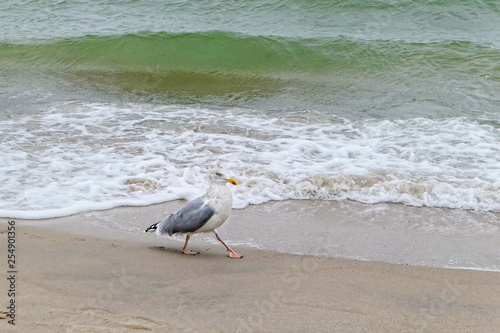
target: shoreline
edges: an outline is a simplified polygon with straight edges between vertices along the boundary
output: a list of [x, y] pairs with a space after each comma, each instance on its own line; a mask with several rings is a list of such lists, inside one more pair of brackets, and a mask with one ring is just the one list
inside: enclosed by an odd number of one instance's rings
[[[331, 257], [407, 265], [500, 272], [500, 213], [461, 210], [444, 208], [415, 207], [389, 203], [367, 204], [350, 201], [287, 200], [249, 206], [244, 209], [233, 209], [228, 221], [219, 229], [220, 236], [231, 246], [240, 246], [282, 253]], [[176, 200], [154, 205], [133, 207], [126, 206], [100, 211], [92, 211], [54, 219], [32, 220], [13, 219], [25, 225], [54, 229], [68, 233], [121, 239], [133, 241], [150, 242], [157, 237], [153, 234], [144, 235], [143, 231], [148, 226], [165, 218], [168, 214], [176, 211], [185, 204], [185, 200]], [[201, 247], [220, 244], [211, 233], [192, 236], [189, 245]], [[175, 247], [184, 241], [184, 237], [162, 237], [162, 241]]]
[[[29, 225], [17, 220], [18, 287], [16, 328], [11, 328], [4, 318], [0, 320], [1, 331], [72, 332], [133, 332], [139, 330], [155, 332], [300, 332], [313, 330], [319, 332], [344, 331], [371, 332], [451, 332], [456, 331], [489, 332], [500, 326], [500, 282], [498, 273], [400, 265], [336, 258], [288, 254], [236, 246], [235, 250], [244, 255], [244, 259], [229, 259], [222, 245], [211, 244], [201, 241], [190, 245], [201, 252], [197, 257], [180, 254], [182, 243], [167, 239], [152, 237], [131, 237], [128, 232], [107, 229], [95, 225], [78, 232], [73, 228], [55, 230], [53, 226]], [[6, 236], [6, 219], [0, 222], [2, 245]], [[6, 289], [5, 279], [0, 285], [1, 291]], [[84, 223], [79, 215], [74, 221]]]

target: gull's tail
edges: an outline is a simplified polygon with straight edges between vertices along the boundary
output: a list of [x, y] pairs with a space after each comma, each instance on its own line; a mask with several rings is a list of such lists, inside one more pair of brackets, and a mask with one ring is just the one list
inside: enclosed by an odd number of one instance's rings
[[158, 224], [162, 222], [158, 222], [154, 224], [153, 224], [147, 228], [146, 229], [144, 232], [146, 233], [147, 232], [152, 232], [156, 231]]

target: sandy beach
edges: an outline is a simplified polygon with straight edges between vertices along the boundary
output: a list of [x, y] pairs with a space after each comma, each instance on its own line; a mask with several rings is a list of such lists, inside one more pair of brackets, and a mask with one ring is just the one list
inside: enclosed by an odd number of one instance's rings
[[[6, 315], [8, 280], [2, 278], [2, 311], [0, 325], [2, 332], [294, 332], [495, 332], [500, 326], [500, 274], [495, 272], [434, 268], [306, 255], [285, 254], [243, 246], [232, 246], [236, 251], [244, 255], [243, 259], [229, 259], [221, 245], [198, 240], [191, 243], [191, 249], [201, 251], [196, 257], [180, 254], [182, 243], [166, 238], [158, 239], [154, 235], [113, 230], [86, 223], [84, 213], [62, 219], [33, 221], [16, 220], [16, 244], [17, 266], [15, 327], [9, 324]], [[155, 209], [162, 212], [162, 207], [148, 207], [111, 210], [100, 214], [135, 219], [133, 212], [153, 211], [148, 219], [155, 219]], [[261, 220], [266, 209], [265, 205], [235, 212], [239, 219], [252, 219], [255, 212], [261, 210]], [[5, 253], [7, 241], [7, 219], [2, 219], [0, 235]]]

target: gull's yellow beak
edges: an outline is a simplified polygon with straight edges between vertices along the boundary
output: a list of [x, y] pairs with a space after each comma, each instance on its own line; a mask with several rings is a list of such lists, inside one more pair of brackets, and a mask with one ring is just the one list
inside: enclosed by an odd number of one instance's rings
[[230, 179], [226, 179], [227, 182], [233, 184], [233, 185], [237, 185], [238, 184], [236, 180], [232, 178], [228, 178]]

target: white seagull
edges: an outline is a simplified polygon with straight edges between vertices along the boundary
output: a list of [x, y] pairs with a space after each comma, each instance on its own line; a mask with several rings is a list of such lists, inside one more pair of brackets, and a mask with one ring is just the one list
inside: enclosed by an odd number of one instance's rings
[[227, 248], [229, 258], [243, 258], [243, 256], [238, 254], [222, 241], [215, 229], [220, 226], [226, 221], [231, 211], [233, 199], [231, 190], [225, 185], [229, 183], [237, 186], [237, 181], [232, 178], [228, 177], [226, 172], [220, 169], [209, 173], [209, 188], [206, 194], [193, 200], [174, 214], [169, 215], [165, 220], [154, 224], [148, 227], [145, 231], [155, 232], [159, 236], [166, 233], [170, 236], [174, 234], [186, 234], [186, 240], [182, 252], [189, 255], [194, 255], [200, 252], [186, 250], [187, 245], [191, 235], [198, 233], [214, 232], [216, 238]]

